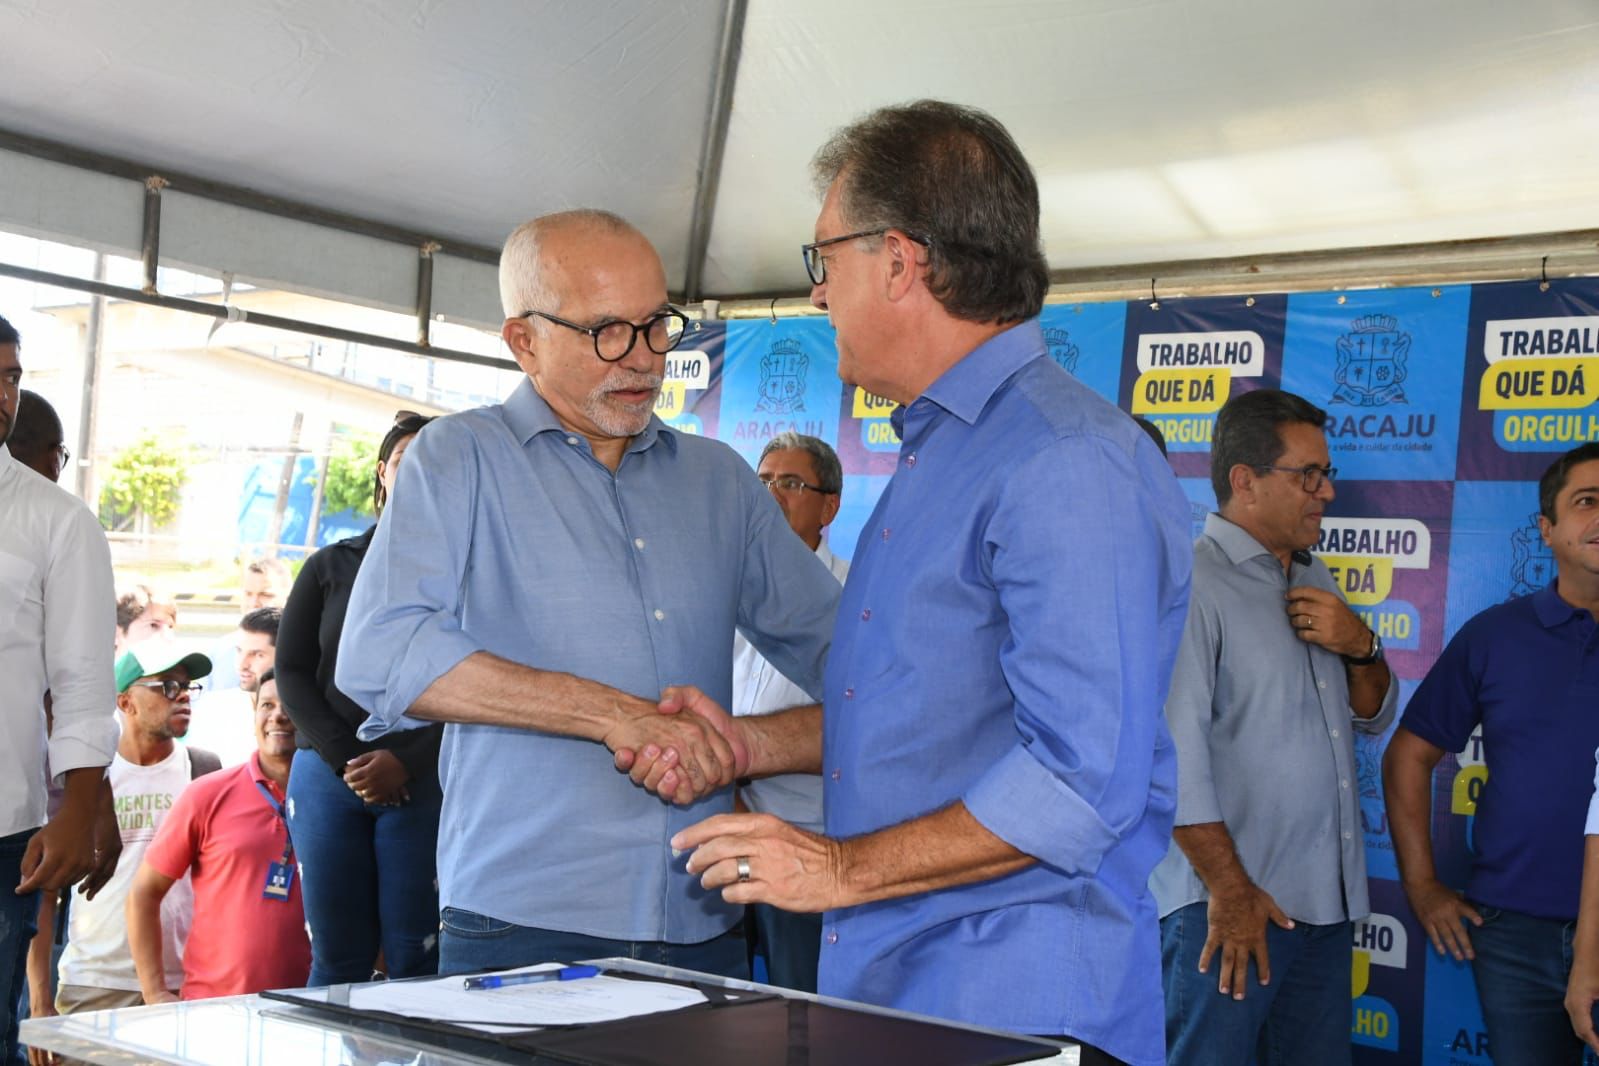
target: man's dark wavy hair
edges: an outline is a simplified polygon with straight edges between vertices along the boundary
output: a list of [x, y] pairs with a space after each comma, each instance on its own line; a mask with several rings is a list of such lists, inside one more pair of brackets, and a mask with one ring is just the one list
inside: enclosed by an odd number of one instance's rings
[[1039, 230], [1039, 195], [1035, 175], [1016, 144], [998, 120], [978, 109], [927, 99], [910, 104], [880, 109], [836, 133], [816, 154], [811, 166], [818, 193], [840, 180], [840, 209], [849, 231], [892, 227], [927, 242], [929, 257], [926, 279], [931, 293], [952, 316], [979, 323], [1012, 324], [1038, 315], [1050, 283]]

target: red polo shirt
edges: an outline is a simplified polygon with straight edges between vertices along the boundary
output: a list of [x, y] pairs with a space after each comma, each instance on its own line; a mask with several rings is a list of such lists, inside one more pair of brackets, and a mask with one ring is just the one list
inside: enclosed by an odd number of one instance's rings
[[262, 898], [270, 865], [283, 857], [287, 828], [256, 785], [264, 785], [279, 805], [284, 802], [283, 792], [262, 773], [257, 753], [242, 765], [198, 778], [180, 795], [145, 854], [144, 861], [161, 874], [176, 880], [190, 871], [194, 895], [194, 918], [184, 953], [182, 999], [198, 999], [304, 986], [310, 970], [310, 943], [305, 929], [298, 874], [285, 901]]

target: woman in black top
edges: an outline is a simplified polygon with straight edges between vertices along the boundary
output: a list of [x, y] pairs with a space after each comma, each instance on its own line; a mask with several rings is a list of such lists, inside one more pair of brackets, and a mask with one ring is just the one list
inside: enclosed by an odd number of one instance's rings
[[[284, 606], [276, 652], [276, 678], [302, 747], [313, 747], [315, 757], [301, 753], [294, 761], [288, 788], [288, 820], [303, 881], [302, 896], [313, 952], [310, 986], [367, 981], [380, 955], [390, 977], [406, 977], [436, 973], [438, 916], [435, 857], [441, 796], [437, 768], [442, 725], [392, 733], [368, 743], [355, 735], [367, 713], [334, 686], [334, 677], [342, 626], [356, 575], [377, 526], [362, 534], [322, 548], [307, 559]], [[374, 485], [374, 505], [380, 517], [406, 448], [429, 418], [402, 411], [380, 445]]]

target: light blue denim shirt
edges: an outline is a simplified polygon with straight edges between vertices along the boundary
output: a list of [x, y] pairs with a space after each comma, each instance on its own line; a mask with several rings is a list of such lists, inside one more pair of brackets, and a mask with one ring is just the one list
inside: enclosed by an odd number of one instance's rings
[[[693, 683], [727, 707], [735, 627], [805, 690], [818, 694], [839, 593], [838, 582], [788, 527], [775, 502], [744, 461], [720, 442], [674, 432], [655, 419], [632, 441], [614, 475], [595, 459], [585, 438], [567, 432], [527, 380], [504, 403], [435, 420], [413, 442], [351, 595], [335, 681], [371, 714], [360, 732], [364, 739], [410, 723], [405, 712], [432, 682], [475, 651], [484, 651], [540, 669], [571, 673], [652, 700], [668, 685]], [[701, 889], [666, 843], [674, 832], [732, 807], [732, 789], [675, 809], [633, 785], [599, 743], [518, 729], [451, 724], [445, 731], [439, 767], [445, 794], [439, 834], [440, 903], [513, 923], [616, 939], [695, 943], [719, 935], [734, 924], [740, 911]]]
[[1161, 711], [1184, 619], [1191, 563], [1188, 504], [1162, 455], [1137, 424], [1052, 363], [1036, 319], [1001, 333], [965, 356], [896, 417], [903, 439], [897, 469], [861, 534], [842, 602], [826, 679], [823, 777], [828, 835], [845, 838], [902, 823], [962, 801], [984, 827], [1040, 862], [1002, 878], [827, 913], [824, 919], [821, 992], [1014, 1031], [1073, 1035], [1135, 1064], [1164, 1062], [1158, 924], [1146, 879], [1167, 848], [1175, 799], [1175, 758]]

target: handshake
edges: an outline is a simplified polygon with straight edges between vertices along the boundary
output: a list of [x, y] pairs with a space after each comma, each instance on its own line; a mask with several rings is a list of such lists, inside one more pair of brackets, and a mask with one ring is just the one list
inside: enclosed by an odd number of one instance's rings
[[675, 686], [665, 689], [659, 702], [653, 706], [642, 700], [631, 701], [619, 711], [619, 720], [603, 735], [603, 742], [612, 753], [617, 770], [628, 774], [636, 784], [670, 802], [683, 806], [731, 784], [749, 773], [751, 759], [750, 746], [741, 724], [695, 686]]

